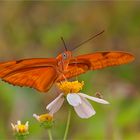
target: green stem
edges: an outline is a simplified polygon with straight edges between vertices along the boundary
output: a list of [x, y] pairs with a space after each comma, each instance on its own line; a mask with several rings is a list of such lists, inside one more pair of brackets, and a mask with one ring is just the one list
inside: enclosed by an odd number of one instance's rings
[[24, 140], [26, 138], [23, 136], [17, 136], [16, 140]]
[[52, 136], [51, 129], [48, 129], [48, 132], [49, 140], [53, 140]]
[[63, 140], [66, 140], [67, 138], [69, 128], [70, 124], [71, 114], [71, 109], [70, 107], [68, 114], [67, 122], [65, 131]]

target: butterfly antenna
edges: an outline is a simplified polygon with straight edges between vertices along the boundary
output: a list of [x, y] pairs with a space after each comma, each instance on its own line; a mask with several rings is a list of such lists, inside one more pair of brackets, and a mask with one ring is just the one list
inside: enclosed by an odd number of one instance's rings
[[61, 39], [65, 48], [66, 52], [68, 49], [67, 48], [64, 40], [62, 36]]
[[98, 36], [104, 32], [104, 30], [102, 31], [88, 39], [75, 46], [72, 50], [73, 50], [88, 42], [89, 41]]

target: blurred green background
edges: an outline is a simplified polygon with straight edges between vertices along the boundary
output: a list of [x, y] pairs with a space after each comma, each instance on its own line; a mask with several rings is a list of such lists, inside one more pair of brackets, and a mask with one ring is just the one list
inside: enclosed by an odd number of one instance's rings
[[[65, 49], [59, 37], [63, 36], [68, 47], [71, 48], [88, 38], [92, 35], [97, 33], [104, 29], [105, 33], [93, 40], [83, 45], [79, 48], [73, 51], [73, 55], [77, 55], [99, 51], [119, 50], [129, 52], [135, 55], [136, 59], [133, 63], [115, 67], [112, 67], [96, 71], [91, 71], [78, 77], [79, 80], [85, 80], [85, 85], [83, 92], [94, 96], [97, 91], [99, 91], [103, 94], [104, 98], [110, 102], [110, 105], [102, 105], [97, 103], [91, 102], [97, 113], [89, 119], [82, 119], [78, 117], [74, 111], [73, 111], [69, 134], [69, 139], [76, 140], [136, 140], [140, 139], [140, 92], [140, 75], [139, 77], [140, 70], [140, 2], [112, 2], [96, 2], [72, 1], [36, 2], [38, 1], [30, 2], [26, 1], [8, 2], [0, 1], [0, 61], [12, 60], [24, 58], [43, 57], [55, 57]], [[41, 114], [46, 112], [45, 106], [56, 97], [55, 90], [53, 87], [47, 94], [42, 94], [33, 89], [16, 87], [0, 81], [0, 140], [7, 140], [14, 139], [12, 133], [10, 122], [14, 123], [19, 119], [25, 123], [29, 119], [30, 133], [29, 140], [43, 140], [48, 138], [47, 132], [40, 128], [38, 122], [32, 117], [32, 113]], [[61, 139], [64, 133], [67, 116], [67, 105], [65, 104], [58, 113], [55, 114], [55, 124], [52, 131], [55, 140]]]

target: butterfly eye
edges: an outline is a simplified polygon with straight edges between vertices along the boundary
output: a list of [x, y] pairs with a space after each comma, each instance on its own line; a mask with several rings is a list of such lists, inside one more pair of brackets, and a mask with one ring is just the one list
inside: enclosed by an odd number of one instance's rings
[[63, 59], [67, 59], [67, 54], [66, 53], [62, 53], [62, 55]]

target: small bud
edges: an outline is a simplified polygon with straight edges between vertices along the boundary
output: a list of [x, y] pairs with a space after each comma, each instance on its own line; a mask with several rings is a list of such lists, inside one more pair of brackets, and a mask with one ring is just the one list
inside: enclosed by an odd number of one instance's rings
[[40, 122], [40, 126], [46, 129], [48, 129], [52, 127], [54, 123], [53, 116], [54, 115], [49, 114], [45, 114], [39, 115], [33, 114], [33, 118], [34, 117]]

